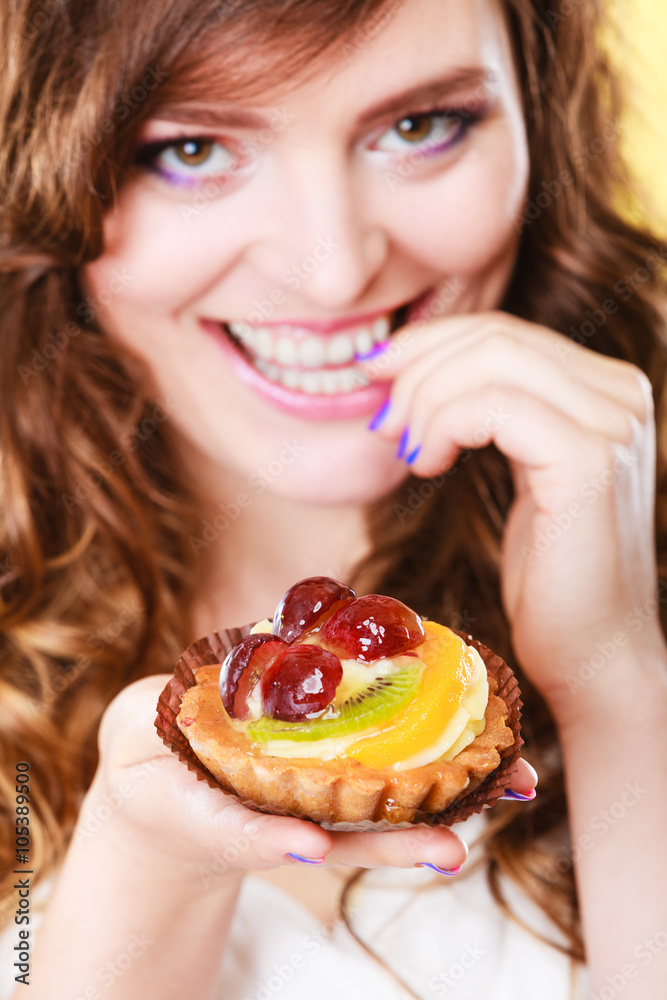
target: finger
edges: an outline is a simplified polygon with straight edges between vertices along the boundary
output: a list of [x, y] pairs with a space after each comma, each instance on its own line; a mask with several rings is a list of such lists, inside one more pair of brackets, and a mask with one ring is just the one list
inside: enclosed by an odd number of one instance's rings
[[427, 324], [409, 325], [394, 333], [386, 354], [377, 358], [366, 367], [365, 374], [371, 379], [392, 379], [420, 359], [427, 359], [431, 351], [442, 348], [438, 357], [442, 363], [455, 354], [478, 346], [488, 339], [503, 334], [515, 342], [532, 348], [541, 355], [544, 361], [553, 364], [560, 373], [606, 396], [612, 401], [628, 408], [642, 421], [652, 417], [653, 408], [651, 384], [645, 374], [631, 363], [599, 354], [574, 342], [565, 336], [543, 327], [500, 312], [470, 316], [450, 317]]
[[425, 428], [433, 413], [444, 403], [451, 403], [464, 394], [487, 387], [501, 386], [531, 393], [587, 431], [627, 444], [631, 443], [633, 432], [631, 420], [635, 415], [605, 395], [574, 379], [538, 351], [512, 338], [497, 334], [479, 343], [475, 348], [444, 357], [450, 345], [440, 346], [414, 363], [395, 380], [391, 395], [391, 407], [379, 433], [387, 437], [399, 437], [405, 427], [409, 428], [408, 452], [422, 440]]
[[[586, 479], [607, 465], [613, 445], [582, 431], [563, 415], [545, 403], [524, 392], [495, 387], [485, 387], [462, 396], [437, 410], [428, 423], [412, 468], [415, 474], [427, 478], [438, 474], [453, 465], [460, 450], [466, 448], [480, 448], [493, 442], [515, 464], [526, 466], [526, 478], [543, 512], [549, 514], [559, 513]], [[561, 470], [566, 465], [568, 469], [567, 481], [563, 479]]]
[[171, 752], [160, 739], [154, 726], [158, 699], [171, 677], [168, 673], [145, 677], [129, 685], [120, 692], [108, 706], [102, 719], [98, 740], [101, 754], [105, 755], [110, 766], [123, 767], [161, 756], [171, 757]]
[[339, 864], [366, 868], [387, 867], [410, 868], [425, 864], [432, 864], [439, 868], [450, 870], [459, 868], [465, 862], [468, 852], [467, 845], [454, 831], [445, 827], [416, 826], [410, 829], [384, 832], [334, 833], [332, 850], [327, 855], [326, 865]]
[[524, 800], [529, 800], [535, 797], [538, 778], [537, 772], [525, 759], [519, 758], [504, 775], [507, 785], [504, 797], [512, 799], [519, 797]]

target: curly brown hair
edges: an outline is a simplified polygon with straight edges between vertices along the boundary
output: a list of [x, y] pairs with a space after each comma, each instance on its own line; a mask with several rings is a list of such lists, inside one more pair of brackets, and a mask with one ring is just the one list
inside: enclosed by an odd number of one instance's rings
[[[120, 689], [145, 673], [171, 671], [181, 649], [193, 639], [190, 623], [194, 556], [187, 540], [197, 522], [197, 500], [186, 491], [167, 411], [151, 397], [149, 374], [102, 331], [95, 320], [99, 302], [84, 298], [77, 280], [78, 268], [102, 254], [102, 222], [132, 164], [132, 144], [138, 125], [174, 92], [248, 94], [252, 86], [237, 54], [251, 44], [267, 64], [253, 85], [258, 89], [277, 76], [275, 50], [289, 43], [289, 71], [308, 71], [321, 58], [353, 52], [379, 31], [398, 6], [396, 0], [158, 0], [146, 5], [105, 0], [10, 0], [0, 7], [0, 31], [5, 42], [1, 92], [0, 393], [0, 614], [2, 625], [0, 766], [3, 896], [8, 901], [12, 887], [14, 778], [17, 761], [30, 763], [33, 868], [46, 874], [61, 857], [96, 765], [96, 732], [105, 706]], [[600, 41], [601, 0], [568, 3], [568, 14], [556, 16], [545, 0], [502, 0], [515, 49], [528, 130], [532, 169], [516, 270], [501, 308], [643, 368], [654, 385], [659, 427], [663, 417], [665, 309], [664, 250], [649, 229], [628, 222], [617, 207], [618, 194], [631, 188], [618, 151], [620, 100], [614, 74]], [[499, 567], [502, 532], [513, 497], [508, 465], [496, 448], [462, 453], [454, 469], [430, 482], [412, 478], [368, 512], [373, 551], [354, 574], [357, 590], [390, 593], [434, 619], [468, 629], [507, 659], [520, 674], [500, 596]], [[501, 874], [519, 882], [566, 934], [573, 958], [584, 957], [570, 852], [553, 844], [567, 829], [563, 776], [554, 722], [538, 692], [522, 677], [526, 755], [540, 773], [540, 796], [526, 808], [501, 803], [487, 826], [487, 856], [492, 890], [502, 907]], [[663, 452], [659, 456], [658, 548], [662, 560], [667, 542]]]

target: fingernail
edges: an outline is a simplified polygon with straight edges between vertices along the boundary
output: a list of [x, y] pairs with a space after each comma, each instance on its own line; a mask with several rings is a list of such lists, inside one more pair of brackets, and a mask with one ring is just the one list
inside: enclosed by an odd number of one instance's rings
[[387, 339], [374, 345], [370, 352], [366, 353], [355, 353], [355, 360], [365, 362], [374, 359], [385, 351], [390, 343], [389, 339]]
[[400, 441], [399, 446], [396, 457], [399, 459], [404, 459], [406, 451], [409, 437], [409, 429], [406, 427], [403, 432]]
[[368, 430], [375, 431], [380, 427], [386, 418], [390, 408], [390, 401], [388, 398], [372, 419], [368, 426]]
[[416, 460], [422, 450], [422, 446], [418, 445], [410, 454], [406, 459], [406, 464], [409, 466], [413, 464]]
[[509, 800], [528, 801], [535, 799], [536, 795], [536, 791], [534, 788], [529, 794], [522, 794], [511, 789], [507, 789], [501, 798]]
[[294, 853], [288, 853], [287, 856], [297, 861], [307, 864], [313, 865], [317, 865], [322, 864], [325, 860], [325, 856], [313, 859], [314, 858], [307, 858]]
[[462, 865], [452, 869], [446, 869], [440, 868], [431, 863], [419, 863], [417, 867], [425, 867], [435, 871], [439, 873], [450, 877], [455, 876], [459, 874], [461, 870]]

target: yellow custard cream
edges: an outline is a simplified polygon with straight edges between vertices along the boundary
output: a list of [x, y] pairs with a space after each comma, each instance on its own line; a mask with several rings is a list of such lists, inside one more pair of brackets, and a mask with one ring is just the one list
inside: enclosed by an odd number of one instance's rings
[[[419, 767], [440, 759], [450, 761], [484, 731], [489, 690], [486, 667], [478, 652], [444, 627], [430, 622], [425, 622], [427, 641], [422, 648], [425, 673], [420, 694], [411, 705], [388, 724], [348, 735], [309, 742], [280, 739], [261, 741], [263, 755], [283, 758], [354, 759], [371, 766], [406, 770]], [[346, 688], [353, 689], [368, 676], [369, 665], [343, 659], [343, 680], [339, 688], [339, 697], [344, 700]], [[449, 656], [456, 665], [456, 674], [447, 691], [433, 670], [435, 652], [427, 655], [428, 639], [437, 646], [437, 655]], [[396, 671], [396, 663], [389, 659], [376, 661], [372, 664], [374, 677], [391, 674]], [[240, 725], [243, 729], [262, 713], [257, 690], [249, 702], [250, 719]], [[253, 627], [252, 633], [272, 632], [272, 624], [267, 618]]]

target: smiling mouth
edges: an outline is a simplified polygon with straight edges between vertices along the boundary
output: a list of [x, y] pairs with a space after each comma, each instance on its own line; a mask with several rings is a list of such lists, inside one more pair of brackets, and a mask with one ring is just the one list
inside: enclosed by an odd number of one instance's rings
[[367, 387], [369, 383], [362, 370], [361, 363], [378, 345], [386, 340], [407, 321], [411, 305], [406, 305], [384, 314], [370, 322], [362, 322], [332, 333], [324, 333], [305, 326], [287, 325], [252, 325], [245, 322], [217, 322], [227, 337], [248, 362], [267, 380], [286, 389], [311, 395], [346, 395]]

